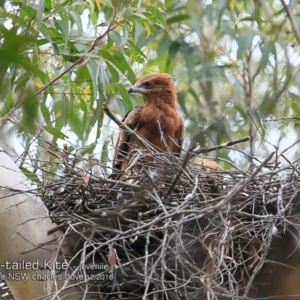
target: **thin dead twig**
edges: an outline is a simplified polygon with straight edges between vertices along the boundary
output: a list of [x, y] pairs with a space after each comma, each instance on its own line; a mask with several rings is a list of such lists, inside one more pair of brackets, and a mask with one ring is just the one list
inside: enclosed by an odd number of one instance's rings
[[190, 158], [191, 158], [192, 152], [195, 148], [197, 146], [193, 145], [195, 146], [190, 147], [189, 151], [187, 152], [185, 156], [182, 164], [172, 183], [168, 191], [167, 190], [167, 195], [171, 194], [175, 186], [183, 172], [183, 171], [186, 167]]
[[210, 152], [212, 151], [221, 149], [226, 148], [233, 145], [240, 143], [245, 142], [250, 140], [250, 138], [251, 137], [247, 136], [236, 140], [230, 141], [229, 142], [218, 145], [217, 146], [209, 147], [202, 148], [198, 150], [195, 150], [192, 154], [191, 158], [200, 154]]
[[281, 0], [281, 3], [286, 13], [291, 25], [292, 29], [293, 32], [298, 43], [299, 45], [300, 43], [300, 33], [298, 28], [296, 19], [295, 19], [294, 15], [289, 6], [289, 5], [286, 4], [285, 0]]

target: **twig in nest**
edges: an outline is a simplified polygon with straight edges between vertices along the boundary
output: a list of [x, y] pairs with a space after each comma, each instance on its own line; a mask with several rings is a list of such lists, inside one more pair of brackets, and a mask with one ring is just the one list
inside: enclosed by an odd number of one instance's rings
[[83, 186], [81, 186], [81, 193], [82, 203], [81, 201], [82, 208], [84, 213], [88, 213], [89, 211], [86, 206], [86, 204], [88, 201], [87, 197], [85, 193], [85, 187]]
[[179, 179], [183, 172], [188, 162], [191, 157], [192, 153], [196, 146], [195, 145], [191, 147], [187, 153], [184, 158], [183, 162], [180, 169], [179, 170], [172, 183], [168, 191], [167, 190], [167, 195], [170, 195]]
[[252, 175], [245, 180], [241, 185], [241, 183], [237, 183], [233, 190], [221, 201], [215, 206], [217, 209], [217, 206], [221, 207], [228, 203], [240, 192], [250, 183], [261, 170], [268, 162], [273, 156], [275, 152], [272, 152], [257, 168], [252, 174]]
[[245, 142], [250, 140], [250, 138], [251, 137], [247, 136], [236, 140], [230, 141], [229, 142], [218, 145], [217, 146], [209, 147], [202, 148], [198, 150], [195, 150], [192, 154], [191, 158], [202, 153], [205, 153], [220, 149], [226, 148], [233, 145], [240, 143]]
[[68, 224], [67, 223], [63, 223], [59, 225], [52, 228], [47, 231], [47, 236], [48, 236], [58, 231], [66, 228], [67, 226], [68, 228]]
[[26, 250], [20, 252], [21, 255], [27, 254], [36, 250], [45, 246], [47, 246], [52, 243], [57, 241], [59, 238], [60, 237], [56, 237], [48, 241], [43, 243], [39, 243], [39, 244], [30, 249]]
[[202, 153], [210, 152], [216, 150], [224, 148], [243, 142], [250, 140], [249, 136], [232, 141], [230, 141], [226, 143], [212, 147], [202, 148], [198, 150], [194, 151], [194, 150], [196, 146], [195, 145], [193, 146], [188, 150], [181, 167], [171, 185], [167, 193], [169, 196], [173, 190], [180, 177], [190, 158], [192, 158]]
[[[203, 208], [204, 209], [197, 210], [197, 216], [191, 218], [186, 221], [190, 221], [194, 219], [200, 218], [202, 215], [221, 208], [232, 201], [255, 177], [268, 162], [273, 156], [275, 152], [272, 152], [257, 168], [252, 174], [252, 175], [248, 177], [245, 181], [237, 183], [231, 192], [228, 193], [218, 204], [211, 206]], [[194, 211], [192, 210], [186, 210], [182, 211], [179, 212], [183, 213], [190, 213]], [[177, 223], [180, 224], [180, 222]]]
[[[140, 190], [140, 186], [136, 184], [133, 184], [117, 180], [110, 179], [104, 178], [100, 176], [96, 177], [94, 177], [92, 178], [93, 182], [101, 183], [105, 183], [117, 185], [117, 184], [121, 186], [131, 188], [133, 190], [138, 191]], [[80, 177], [82, 177], [82, 174], [73, 170], [73, 173]]]
[[154, 172], [153, 171], [153, 175], [150, 175], [149, 171], [146, 170], [145, 175], [146, 173], [147, 178], [148, 178], [153, 189], [157, 190], [158, 189], [153, 179], [153, 177], [154, 177], [156, 173]]
[[264, 241], [265, 247], [264, 251], [252, 273], [245, 290], [243, 296], [242, 300], [247, 299], [248, 299], [247, 296], [249, 292], [253, 282], [255, 278], [265, 262], [267, 255], [270, 249], [272, 238], [272, 229], [274, 225], [274, 220], [269, 226], [268, 235], [266, 240]]

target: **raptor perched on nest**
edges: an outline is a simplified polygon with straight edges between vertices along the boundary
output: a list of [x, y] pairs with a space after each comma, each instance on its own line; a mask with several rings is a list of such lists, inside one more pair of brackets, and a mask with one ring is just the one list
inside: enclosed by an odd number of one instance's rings
[[[184, 129], [182, 120], [175, 108], [176, 102], [176, 89], [170, 75], [163, 73], [159, 73], [146, 76], [129, 89], [127, 93], [137, 93], [142, 95], [144, 100], [144, 105], [136, 107], [125, 115], [123, 122], [129, 127], [150, 143], [159, 152], [164, 152], [173, 153], [179, 156], [181, 149]], [[136, 137], [123, 130], [119, 134], [116, 146], [116, 150], [114, 156], [114, 172], [122, 171], [126, 168], [134, 150], [146, 148]]]

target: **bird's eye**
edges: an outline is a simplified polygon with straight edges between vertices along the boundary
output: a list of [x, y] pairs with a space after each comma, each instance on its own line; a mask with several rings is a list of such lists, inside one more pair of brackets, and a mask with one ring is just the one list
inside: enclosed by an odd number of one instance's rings
[[144, 86], [147, 88], [151, 87], [152, 83], [149, 81], [148, 81], [144, 83]]

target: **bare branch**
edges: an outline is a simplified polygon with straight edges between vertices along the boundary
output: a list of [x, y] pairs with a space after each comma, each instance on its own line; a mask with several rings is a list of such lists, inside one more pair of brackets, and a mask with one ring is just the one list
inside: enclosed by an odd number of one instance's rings
[[249, 138], [251, 137], [248, 136], [235, 140], [222, 144], [216, 146], [210, 147], [200, 148], [202, 149], [196, 150], [194, 151], [191, 157], [193, 157], [200, 154], [210, 152], [216, 150], [223, 149], [236, 144], [248, 141], [251, 139]]
[[295, 19], [294, 15], [291, 10], [289, 6], [285, 3], [285, 0], [281, 0], [281, 2], [289, 20], [292, 28], [292, 30], [299, 45], [300, 43], [300, 33], [297, 25], [297, 21]]

